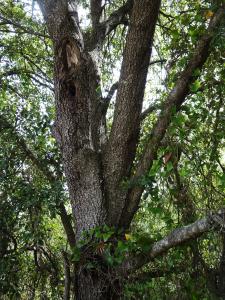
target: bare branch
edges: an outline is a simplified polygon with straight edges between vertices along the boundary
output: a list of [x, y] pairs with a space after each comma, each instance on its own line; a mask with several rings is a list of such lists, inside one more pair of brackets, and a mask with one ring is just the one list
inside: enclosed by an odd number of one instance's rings
[[[153, 244], [151, 251], [145, 254], [142, 253], [137, 255], [137, 256], [126, 259], [119, 268], [119, 272], [124, 274], [128, 274], [140, 268], [146, 264], [153, 260], [158, 256], [166, 252], [170, 249], [177, 246], [189, 241], [197, 238], [203, 234], [211, 230], [222, 226], [224, 228], [225, 224], [225, 209], [222, 209], [217, 212], [209, 214], [208, 216], [193, 223], [183, 227], [174, 230], [168, 235], [161, 240]], [[222, 220], [222, 225], [216, 219]]]
[[162, 64], [166, 62], [166, 59], [157, 59], [159, 60], [150, 61], [149, 66], [160, 63]]
[[91, 0], [90, 3], [91, 12], [91, 16], [93, 28], [95, 28], [99, 25], [99, 21], [101, 16], [102, 10], [102, 0]]
[[223, 165], [219, 159], [218, 158], [217, 162], [222, 170], [223, 172], [224, 174], [225, 172], [225, 166], [223, 166]]
[[[193, 75], [195, 69], [202, 69], [202, 68], [210, 53], [210, 45], [215, 32], [224, 16], [224, 11], [225, 3], [223, 7], [219, 9], [211, 20], [207, 31], [200, 39], [197, 44], [191, 59], [184, 70], [180, 75], [175, 86], [168, 96], [162, 108], [161, 113], [152, 131], [146, 148], [142, 158], [137, 167], [135, 174], [131, 180], [132, 182], [136, 182], [142, 176], [151, 168], [153, 161], [156, 157], [157, 151], [171, 121], [172, 116], [179, 110], [190, 90], [190, 84], [196, 79]], [[131, 190], [128, 197], [127, 203], [121, 218], [121, 226], [128, 227], [134, 215], [137, 210], [144, 187], [135, 185]]]
[[160, 9], [160, 14], [169, 19], [173, 19], [172, 20], [176, 19], [174, 16], [167, 14], [161, 10]]
[[105, 96], [107, 97], [103, 99], [108, 102], [109, 101], [111, 100], [115, 92], [118, 88], [118, 82], [117, 82], [113, 84], [110, 89], [107, 96]]
[[[52, 91], [53, 92], [54, 92], [54, 88], [51, 86], [47, 84], [46, 84], [43, 82], [44, 78], [41, 78], [43, 77], [37, 75], [38, 74], [34, 74], [37, 76], [35, 77], [36, 76], [31, 75], [31, 72], [27, 73], [29, 74], [29, 76], [32, 80], [33, 81], [37, 84], [46, 88]], [[36, 77], [39, 77], [41, 80], [40, 80]]]
[[[33, 71], [38, 70], [42, 75], [43, 76], [42, 79], [47, 81], [48, 82], [52, 85], [53, 85], [53, 81], [41, 68], [41, 66], [40, 68], [36, 62], [35, 64], [34, 57], [32, 59], [30, 54], [29, 56], [21, 52], [21, 54], [25, 59], [30, 64]], [[37, 59], [36, 56], [35, 59]], [[48, 62], [49, 64], [49, 61]]]
[[113, 12], [107, 20], [101, 24], [102, 28], [103, 31], [104, 29], [104, 35], [106, 36], [119, 25], [122, 24], [127, 24], [127, 20], [126, 16], [130, 11], [133, 5], [133, 0], [128, 0], [124, 5], [117, 10]]

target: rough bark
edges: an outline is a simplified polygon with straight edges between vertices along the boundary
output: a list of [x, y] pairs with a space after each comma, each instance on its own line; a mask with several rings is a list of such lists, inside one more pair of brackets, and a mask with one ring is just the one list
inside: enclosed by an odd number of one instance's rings
[[100, 19], [103, 7], [102, 6], [102, 1], [100, 0], [91, 0], [90, 3], [91, 17], [92, 21], [92, 25], [95, 30], [97, 28], [95, 27], [99, 27], [98, 26]]
[[103, 181], [101, 168], [100, 147], [101, 120], [98, 108], [100, 103], [101, 98], [97, 91], [99, 90], [99, 79], [95, 63], [89, 53], [84, 51], [83, 38], [79, 26], [76, 4], [75, 1], [39, 1], [44, 16], [46, 20], [50, 35], [53, 41], [55, 56], [55, 75], [54, 73], [55, 87], [56, 109], [55, 135], [61, 149], [65, 173], [69, 190], [70, 198], [73, 210], [73, 214], [76, 224], [76, 238], [80, 239], [83, 232], [95, 226], [103, 224], [105, 221]]
[[140, 117], [146, 80], [150, 58], [154, 32], [160, 4], [158, 0], [147, 0], [143, 1], [135, 1], [133, 7], [131, 15], [130, 24], [126, 40], [126, 44], [123, 56], [123, 60], [118, 88], [116, 102], [113, 124], [104, 157], [104, 169], [108, 216], [107, 221], [109, 225], [118, 225], [119, 218], [124, 205], [126, 192], [122, 185], [124, 179], [130, 175], [131, 166], [134, 158], [138, 139], [140, 123]]
[[70, 298], [71, 281], [70, 268], [70, 262], [68, 258], [68, 254], [64, 251], [62, 251], [62, 255], [64, 263], [64, 300], [69, 300]]
[[215, 268], [207, 268], [206, 272], [207, 276], [208, 286], [209, 289], [213, 294], [221, 299], [224, 299], [225, 295], [225, 236], [223, 232], [222, 235], [222, 253], [218, 266]]
[[[76, 227], [76, 240], [82, 239], [82, 233], [96, 226], [100, 226], [106, 223], [111, 226], [119, 226], [128, 227], [137, 209], [143, 188], [136, 187], [129, 192], [122, 187], [123, 180], [131, 175], [131, 169], [135, 156], [142, 117], [141, 112], [155, 26], [159, 11], [160, 1], [154, 0], [128, 1], [101, 24], [101, 2], [91, 0], [92, 27], [90, 42], [86, 44], [80, 29], [76, 5], [76, 0], [38, 0], [46, 22], [50, 36], [53, 42], [55, 62], [54, 80], [56, 104], [56, 119], [54, 133], [60, 147], [63, 159], [63, 163]], [[87, 50], [96, 50], [102, 43], [106, 35], [117, 26], [126, 21], [126, 15], [130, 12], [131, 14], [118, 89], [113, 124], [107, 144], [104, 125], [105, 112], [102, 108], [102, 100], [98, 72], [94, 58]], [[176, 87], [170, 94], [162, 109], [162, 113], [153, 131], [145, 152], [138, 166], [134, 180], [145, 173], [151, 165], [174, 111], [174, 106], [178, 111], [189, 90], [189, 85], [193, 79], [192, 75], [195, 68], [201, 68], [208, 56], [208, 50], [214, 29], [224, 13], [220, 11], [212, 19], [208, 31], [199, 42], [191, 60], [178, 81]], [[80, 260], [75, 273], [76, 299], [117, 299], [113, 287], [113, 273], [104, 264], [101, 257], [98, 269], [88, 269], [86, 262], [95, 254], [90, 252], [90, 256]], [[197, 237], [210, 228], [210, 219], [206, 218], [190, 225], [176, 230], [162, 240], [154, 244], [151, 251], [148, 255], [141, 255], [125, 262], [120, 269], [126, 274], [173, 247], [193, 238]], [[105, 277], [105, 271], [109, 271], [112, 281]]]
[[[211, 49], [210, 45], [214, 35], [214, 33], [217, 29], [219, 24], [225, 15], [224, 10], [225, 4], [215, 14], [211, 20], [207, 31], [200, 39], [197, 44], [193, 54], [184, 70], [180, 75], [175, 86], [168, 96], [162, 108], [161, 113], [150, 135], [149, 141], [146, 147], [142, 157], [136, 169], [135, 175], [131, 178], [131, 182], [138, 182], [138, 178], [145, 175], [147, 171], [149, 171], [152, 165], [153, 161], [156, 157], [157, 151], [171, 121], [172, 116], [179, 110], [190, 90], [190, 84], [197, 78], [193, 76], [194, 69], [202, 69], [202, 68], [210, 53]], [[130, 190], [123, 213], [121, 218], [120, 225], [125, 228], [129, 227], [134, 215], [138, 208], [140, 200], [144, 187], [136, 185]]]
[[[106, 214], [104, 206], [104, 191], [101, 161], [101, 147], [104, 140], [104, 128], [102, 128], [101, 105], [101, 99], [99, 78], [96, 65], [94, 59], [85, 49], [83, 41], [83, 37], [80, 31], [76, 5], [75, 1], [54, 0], [44, 1], [39, 0], [39, 3], [46, 21], [49, 33], [53, 42], [55, 62], [55, 70], [54, 74], [56, 107], [56, 119], [54, 129], [54, 134], [57, 140], [61, 150], [63, 161], [63, 165], [67, 182], [76, 228], [76, 241], [82, 239], [82, 234], [91, 228], [103, 225], [106, 221]], [[81, 263], [76, 269], [74, 281], [76, 295], [76, 299], [100, 299], [105, 293], [104, 282]]]

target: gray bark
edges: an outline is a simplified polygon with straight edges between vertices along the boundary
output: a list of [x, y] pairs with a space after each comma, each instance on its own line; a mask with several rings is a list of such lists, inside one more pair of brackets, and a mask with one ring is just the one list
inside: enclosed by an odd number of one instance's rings
[[[201, 37], [197, 44], [193, 54], [184, 70], [180, 75], [175, 86], [168, 96], [161, 110], [161, 113], [149, 137], [149, 140], [142, 157], [135, 171], [135, 175], [131, 177], [131, 182], [137, 182], [140, 177], [145, 175], [151, 168], [153, 161], [156, 157], [157, 151], [171, 121], [172, 116], [178, 111], [179, 111], [189, 92], [191, 83], [197, 78], [193, 76], [194, 69], [202, 69], [203, 66], [213, 48], [210, 47], [214, 34], [225, 14], [224, 12], [225, 4], [216, 13], [210, 22], [207, 32]], [[136, 184], [129, 192], [121, 219], [120, 224], [123, 227], [128, 228], [138, 208], [144, 187]]]
[[126, 44], [123, 56], [123, 60], [117, 94], [115, 110], [113, 123], [109, 139], [104, 156], [104, 169], [108, 215], [107, 221], [109, 225], [117, 225], [124, 205], [126, 194], [126, 190], [122, 187], [122, 183], [130, 174], [132, 163], [134, 159], [137, 145], [140, 127], [142, 105], [146, 80], [151, 53], [154, 32], [160, 4], [160, 1], [135, 1], [132, 10], [129, 30], [127, 35]]
[[156, 258], [166, 252], [170, 249], [193, 239], [197, 238], [203, 234], [215, 228], [220, 229], [225, 227], [224, 216], [225, 218], [225, 210], [223, 208], [217, 212], [211, 213], [206, 217], [196, 221], [196, 222], [174, 230], [168, 235], [159, 241], [154, 243], [150, 251], [144, 254], [142, 253], [138, 255], [125, 259], [121, 266], [119, 266], [117, 271], [121, 274], [126, 275], [130, 274]]
[[79, 26], [75, 2], [59, 1], [39, 1], [41, 7], [46, 20], [50, 35], [53, 41], [55, 54], [55, 73], [54, 77], [55, 85], [56, 110], [55, 135], [60, 146], [62, 154], [64, 168], [68, 186], [76, 227], [76, 238], [80, 239], [83, 232], [91, 228], [105, 223], [104, 195], [102, 171], [101, 166], [100, 146], [101, 120], [99, 108], [101, 97], [97, 93], [100, 83], [95, 63], [89, 53], [84, 50], [83, 39]]
[[[54, 81], [56, 104], [56, 119], [54, 133], [62, 153], [64, 170], [66, 176], [76, 229], [75, 235], [78, 242], [81, 238], [83, 233], [96, 226], [100, 226], [106, 223], [111, 226], [129, 227], [140, 201], [143, 187], [137, 186], [130, 190], [122, 188], [123, 179], [130, 178], [134, 181], [144, 174], [151, 166], [161, 142], [169, 125], [175, 108], [179, 110], [189, 91], [189, 86], [193, 79], [193, 71], [197, 68], [201, 68], [209, 55], [209, 47], [215, 30], [224, 14], [224, 10], [220, 9], [213, 18], [206, 33], [199, 41], [195, 51], [187, 66], [181, 75], [174, 89], [169, 95], [153, 130], [146, 149], [133, 178], [131, 172], [135, 157], [140, 130], [140, 123], [143, 117], [141, 113], [143, 98], [150, 58], [153, 38], [160, 5], [160, 0], [128, 1], [107, 19], [101, 23], [101, 1], [91, 0], [91, 15], [93, 28], [90, 35], [82, 36], [77, 12], [76, 1], [56, 0], [38, 0], [46, 22], [50, 36], [53, 42], [55, 63]], [[128, 13], [130, 13], [130, 20], [117, 94], [113, 123], [108, 142], [105, 133], [105, 115], [107, 108], [102, 106], [100, 83], [96, 62], [88, 50], [99, 50], [105, 37], [118, 25], [126, 23]], [[113, 280], [108, 280], [104, 274], [109, 273], [113, 276], [113, 272], [104, 265], [102, 257], [98, 257], [100, 270], [89, 270], [83, 261], [78, 264], [75, 275], [76, 299], [112, 299], [117, 297], [113, 291]], [[210, 220], [207, 218], [176, 230], [162, 240], [156, 243], [147, 257], [142, 254], [124, 263], [120, 269], [121, 273], [126, 274], [173, 247], [186, 241], [197, 237], [210, 228]], [[94, 253], [90, 253], [84, 260], [93, 257]]]

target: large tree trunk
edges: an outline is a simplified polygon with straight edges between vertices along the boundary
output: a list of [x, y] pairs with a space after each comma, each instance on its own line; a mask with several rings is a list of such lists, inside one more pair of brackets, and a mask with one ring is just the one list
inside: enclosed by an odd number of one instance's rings
[[96, 71], [91, 57], [86, 54], [79, 54], [76, 70], [67, 68], [68, 60], [68, 48], [70, 47], [73, 56], [77, 56], [73, 52], [77, 52], [77, 47], [75, 41], [65, 41], [65, 44], [56, 49], [56, 72], [55, 76], [56, 84], [57, 118], [55, 126], [55, 133], [62, 150], [64, 168], [76, 225], [76, 236], [78, 240], [81, 236], [82, 232], [99, 225], [104, 224], [105, 220], [104, 201], [103, 179], [101, 169], [101, 160], [99, 152], [99, 138], [98, 129], [100, 132], [100, 123], [95, 128], [93, 119], [97, 117], [97, 99], [96, 92], [98, 85]]
[[[56, 110], [56, 119], [54, 127], [54, 134], [60, 147], [63, 159], [64, 172], [66, 176], [70, 199], [72, 207], [75, 226], [76, 241], [81, 240], [83, 233], [96, 226], [100, 226], [106, 223], [106, 212], [104, 206], [104, 186], [101, 162], [101, 144], [105, 139], [104, 134], [105, 130], [101, 118], [100, 110], [101, 96], [99, 89], [100, 84], [96, 63], [91, 54], [84, 50], [83, 39], [78, 24], [77, 12], [74, 2], [60, 0], [56, 1], [39, 1], [40, 6], [47, 22], [48, 29], [53, 42], [55, 61], [54, 84], [55, 88]], [[107, 294], [109, 291], [109, 284], [99, 272], [93, 272], [86, 268], [86, 262], [92, 258], [86, 257], [84, 262], [79, 264], [76, 269], [74, 282], [76, 295], [76, 299], [109, 299], [113, 298]]]
[[[121, 196], [120, 185], [124, 177], [129, 175], [138, 138], [141, 110], [147, 73], [151, 52], [154, 31], [160, 5], [160, 1], [154, 0], [135, 1], [131, 16], [131, 27], [128, 32], [127, 39], [127, 45], [125, 50], [116, 110], [116, 116], [107, 150], [103, 151], [107, 147], [102, 147], [106, 140], [104, 114], [101, 116], [101, 97], [98, 71], [93, 57], [86, 49], [83, 41], [83, 37], [80, 31], [76, 5], [76, 1], [54, 0], [38, 0], [47, 24], [49, 32], [53, 42], [55, 62], [54, 80], [56, 104], [56, 120], [54, 128], [54, 134], [61, 149], [64, 169], [68, 186], [76, 230], [76, 241], [82, 240], [82, 234], [91, 228], [105, 224], [112, 226], [117, 226], [124, 203], [124, 190]], [[93, 271], [86, 267], [87, 261], [91, 261], [95, 254], [93, 250], [88, 257], [80, 261], [75, 273], [75, 281], [76, 299], [118, 299], [120, 294], [120, 285], [113, 275], [109, 268], [100, 262], [97, 270]], [[91, 1], [91, 12], [98, 12], [92, 18], [94, 36], [98, 39], [96, 44], [100, 47], [102, 42], [102, 36], [108, 32], [123, 20], [123, 16], [132, 6], [132, 1], [128, 1], [117, 13], [112, 15], [111, 21], [107, 22], [99, 26], [99, 20], [101, 9], [101, 1]], [[118, 130], [121, 130], [122, 140], [115, 142]], [[123, 117], [123, 110], [127, 111], [127, 122], [121, 123]], [[101, 30], [100, 34], [95, 33], [97, 29]], [[101, 156], [104, 151], [104, 164]], [[123, 123], [129, 126], [122, 128]], [[129, 105], [130, 98], [133, 104]], [[131, 151], [132, 155], [127, 154]]]
[[54, 134], [59, 144], [62, 153], [64, 169], [67, 181], [69, 192], [76, 228], [76, 239], [79, 240], [83, 232], [87, 231], [91, 228], [105, 223], [106, 213], [104, 207], [104, 198], [103, 179], [100, 152], [100, 145], [103, 132], [101, 122], [100, 108], [99, 106], [101, 98], [99, 91], [99, 78], [95, 62], [90, 54], [84, 50], [83, 39], [78, 25], [78, 20], [76, 6], [73, 2], [59, 0], [57, 1], [40, 1], [40, 5], [44, 14], [53, 43], [55, 55], [55, 69], [54, 78], [56, 105], [56, 120], [54, 128]]
[[[116, 103], [112, 129], [106, 145], [105, 124], [102, 113], [102, 102], [98, 72], [94, 58], [85, 48], [82, 35], [80, 31], [76, 5], [76, 1], [70, 0], [38, 0], [48, 27], [49, 33], [53, 42], [55, 61], [54, 81], [56, 104], [56, 118], [54, 133], [61, 150], [76, 231], [76, 241], [80, 241], [83, 234], [92, 228], [106, 224], [116, 227], [128, 227], [138, 206], [143, 188], [137, 185], [129, 194], [121, 185], [124, 179], [130, 177], [139, 137], [142, 105], [145, 85], [148, 69], [155, 26], [159, 10], [160, 0], [150, 0], [134, 1], [130, 17], [130, 24], [127, 36]], [[142, 176], [150, 167], [171, 119], [173, 107], [180, 107], [189, 90], [189, 86], [193, 79], [193, 71], [204, 64], [208, 54], [202, 55], [203, 50], [207, 49], [212, 38], [212, 30], [200, 42], [192, 59], [165, 103], [163, 111], [153, 131], [153, 137], [149, 140], [150, 145], [145, 152], [136, 172], [136, 176]], [[76, 293], [76, 299], [118, 299], [120, 294], [120, 284], [110, 269], [90, 245], [89, 253], [83, 253], [76, 269], [74, 282]], [[126, 13], [132, 1], [127, 0], [129, 5], [125, 5], [111, 16], [110, 22], [104, 22], [99, 25], [99, 19], [101, 12], [101, 0], [92, 0], [91, 5], [91, 11], [97, 13], [92, 19], [94, 35], [97, 39], [96, 46], [101, 47], [102, 37], [122, 20], [121, 13]], [[186, 229], [174, 233], [175, 238], [179, 232], [180, 237], [174, 239], [174, 245], [180, 244], [182, 239], [188, 239], [194, 232], [191, 226], [188, 235]], [[152, 253], [156, 256], [169, 248], [171, 239], [160, 242]], [[208, 223], [204, 221], [204, 226], [195, 226], [197, 237], [202, 228], [208, 230]], [[98, 268], [92, 269], [88, 268], [88, 263], [93, 260], [98, 261]], [[135, 264], [141, 266], [146, 257], [140, 256]], [[131, 264], [125, 265], [124, 270], [129, 270]], [[100, 34], [95, 33], [98, 28]], [[152, 258], [151, 254], [146, 262]]]

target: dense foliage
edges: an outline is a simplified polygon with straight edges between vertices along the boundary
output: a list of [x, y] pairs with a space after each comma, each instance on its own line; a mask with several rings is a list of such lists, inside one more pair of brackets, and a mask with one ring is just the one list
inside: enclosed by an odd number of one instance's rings
[[[0, 0], [0, 7], [0, 213], [0, 299], [63, 299], [65, 273], [79, 262], [81, 249], [87, 245], [94, 250], [94, 254], [103, 253], [106, 264], [112, 267], [120, 264], [127, 253], [149, 252], [153, 243], [161, 239], [175, 228], [191, 223], [207, 214], [224, 206], [225, 186], [225, 142], [224, 138], [225, 124], [224, 100], [225, 94], [225, 47], [224, 26], [220, 26], [211, 44], [211, 53], [202, 70], [195, 69], [196, 79], [191, 85], [189, 94], [179, 112], [173, 117], [150, 171], [137, 182], [131, 182], [125, 178], [123, 184], [125, 189], [133, 185], [144, 185], [145, 189], [139, 209], [132, 223], [131, 229], [118, 243], [115, 239], [115, 229], [107, 226], [86, 232], [82, 242], [71, 249], [63, 230], [61, 204], [64, 204], [69, 214], [71, 210], [68, 198], [68, 193], [62, 169], [60, 153], [52, 133], [55, 112], [53, 88], [53, 56], [52, 45], [36, 2], [32, 1]], [[219, 220], [217, 226], [219, 230], [209, 232], [197, 239], [171, 250], [165, 255], [157, 258], [135, 273], [129, 276], [124, 288], [123, 294], [126, 299], [219, 299], [225, 297], [225, 247], [224, 224]], [[149, 135], [159, 114], [163, 102], [190, 58], [197, 41], [205, 31], [218, 6], [221, 1], [171, 1], [163, 0], [154, 38], [153, 51], [145, 93], [144, 108], [150, 109], [143, 119], [136, 163], [143, 152]], [[118, 79], [127, 28], [126, 21], [111, 32], [104, 44], [100, 64], [103, 97], [107, 97], [111, 85]], [[80, 1], [81, 23], [87, 34], [90, 28], [89, 1]], [[104, 14], [105, 19], [120, 5], [122, 1], [105, 1]], [[113, 95], [107, 115], [107, 127], [111, 129], [115, 98]], [[94, 258], [87, 262], [89, 268], [97, 268], [98, 260]]]

